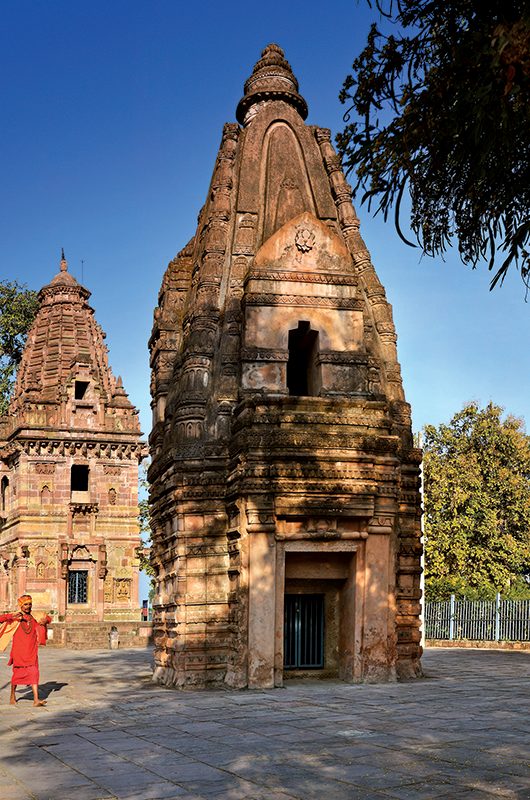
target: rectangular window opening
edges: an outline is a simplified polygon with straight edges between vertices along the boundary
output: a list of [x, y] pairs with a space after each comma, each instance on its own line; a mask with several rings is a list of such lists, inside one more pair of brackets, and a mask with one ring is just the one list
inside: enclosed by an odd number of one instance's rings
[[89, 381], [84, 381], [76, 380], [74, 384], [74, 397], [76, 400], [80, 400], [84, 399], [89, 386]]
[[89, 484], [89, 469], [88, 465], [72, 465], [71, 470], [71, 492], [87, 492]]

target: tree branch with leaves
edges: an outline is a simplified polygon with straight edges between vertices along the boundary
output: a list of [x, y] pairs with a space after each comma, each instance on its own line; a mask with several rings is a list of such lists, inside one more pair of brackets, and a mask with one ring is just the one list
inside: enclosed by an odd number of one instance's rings
[[530, 8], [521, 0], [375, 0], [381, 22], [372, 24], [365, 49], [355, 60], [339, 96], [348, 107], [345, 128], [336, 139], [346, 170], [355, 176], [354, 195], [386, 219], [393, 210], [396, 229], [404, 242], [415, 246], [402, 231], [402, 202], [406, 192], [411, 196], [410, 227], [419, 246], [429, 256], [442, 256], [455, 239], [462, 261], [474, 268], [485, 259], [493, 273], [491, 288], [503, 281], [510, 267], [517, 266], [527, 287], [530, 281]]
[[151, 601], [155, 591], [155, 571], [150, 559], [151, 545], [151, 530], [148, 494], [147, 466], [141, 464], [139, 476], [139, 488], [138, 519], [141, 539], [141, 543], [136, 551], [139, 562], [139, 568], [149, 576], [150, 580], [149, 598]]
[[39, 305], [36, 292], [15, 281], [0, 281], [0, 416], [7, 413], [17, 368], [22, 356], [27, 336], [36, 315]]

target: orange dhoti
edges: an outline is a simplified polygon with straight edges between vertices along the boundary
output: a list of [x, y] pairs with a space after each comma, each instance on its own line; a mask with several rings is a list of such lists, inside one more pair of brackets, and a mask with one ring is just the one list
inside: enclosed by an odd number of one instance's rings
[[38, 657], [36, 665], [25, 667], [18, 667], [13, 664], [13, 672], [11, 680], [11, 685], [35, 685], [39, 683], [39, 676]]

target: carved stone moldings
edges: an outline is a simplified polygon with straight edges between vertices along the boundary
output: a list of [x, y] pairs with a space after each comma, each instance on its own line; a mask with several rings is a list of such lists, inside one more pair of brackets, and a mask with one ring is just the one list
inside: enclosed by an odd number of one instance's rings
[[362, 366], [368, 364], [369, 358], [367, 354], [359, 353], [348, 351], [341, 352], [339, 351], [319, 351], [317, 358], [318, 363], [323, 364], [358, 365]]
[[248, 275], [247, 281], [255, 280], [311, 283], [312, 284], [318, 284], [348, 286], [358, 286], [358, 278], [353, 274], [344, 274], [336, 273], [283, 271], [260, 269], [252, 269]]
[[275, 517], [273, 511], [247, 509], [247, 527], [249, 532], [271, 532], [275, 530]]
[[71, 502], [69, 505], [70, 510], [72, 515], [81, 515], [85, 516], [91, 514], [98, 514], [99, 510], [99, 504], [96, 502]]
[[219, 545], [215, 546], [207, 543], [205, 544], [194, 544], [187, 547], [186, 555], [189, 557], [222, 556], [228, 556], [228, 550], [226, 545]]
[[122, 474], [122, 466], [117, 466], [105, 464], [103, 467], [103, 471], [105, 475], [114, 476], [118, 476]]
[[256, 215], [246, 214], [240, 219], [238, 226], [233, 250], [234, 254], [252, 254], [254, 251], [256, 232]]
[[76, 456], [119, 459], [124, 461], [131, 460], [143, 456], [144, 444], [132, 442], [123, 443], [71, 440], [29, 440], [19, 440], [18, 446], [27, 456]]
[[254, 362], [255, 361], [276, 361], [287, 362], [289, 357], [288, 351], [276, 349], [254, 348], [244, 348], [241, 353], [241, 360]]
[[39, 462], [41, 463], [35, 463], [35, 471], [40, 474], [44, 474], [49, 475], [54, 473], [56, 469], [56, 464], [48, 462], [49, 463], [45, 463]]
[[246, 304], [250, 306], [290, 306], [303, 307], [326, 308], [341, 310], [350, 310], [363, 311], [363, 301], [355, 298], [341, 298], [289, 295], [252, 293], [246, 295], [245, 300]]

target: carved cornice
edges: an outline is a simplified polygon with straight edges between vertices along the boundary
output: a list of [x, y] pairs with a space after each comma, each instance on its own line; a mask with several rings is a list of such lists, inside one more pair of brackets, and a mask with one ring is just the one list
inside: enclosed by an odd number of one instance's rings
[[309, 478], [327, 480], [357, 481], [375, 483], [396, 481], [395, 472], [382, 473], [373, 466], [365, 469], [342, 464], [339, 468], [338, 464], [322, 464], [315, 466], [309, 464], [289, 465], [273, 464], [267, 470], [271, 478], [290, 479], [302, 479]]
[[364, 306], [362, 300], [354, 298], [322, 297], [314, 296], [292, 295], [286, 295], [258, 293], [250, 293], [245, 296], [246, 304], [252, 306], [288, 306], [307, 307], [328, 308], [340, 310], [353, 310], [362, 311]]
[[[337, 476], [328, 480], [316, 475], [316, 480], [310, 480], [309, 477], [299, 478], [295, 480], [257, 478], [252, 475], [239, 475], [237, 482], [240, 489], [251, 492], [255, 491], [259, 492], [270, 491], [279, 496], [287, 493], [303, 498], [310, 497], [312, 502], [321, 498], [329, 498], [343, 493], [349, 497], [372, 497], [377, 494], [377, 487], [374, 482], [368, 483], [360, 483], [342, 480]], [[391, 486], [386, 494], [395, 494], [395, 489]]]
[[209, 543], [204, 543], [202, 544], [195, 544], [187, 546], [186, 556], [191, 557], [218, 556], [228, 556], [228, 549], [226, 545], [213, 545]]
[[41, 300], [45, 299], [52, 298], [57, 302], [57, 298], [62, 298], [67, 302], [71, 302], [73, 298], [82, 298], [86, 300], [90, 297], [91, 293], [84, 287], [77, 283], [65, 285], [52, 284], [42, 287], [39, 294]]
[[205, 405], [204, 398], [195, 398], [191, 396], [187, 396], [185, 401], [180, 401], [178, 409], [174, 412], [173, 419], [176, 421], [183, 421], [197, 419], [203, 420], [205, 413]]
[[247, 519], [247, 529], [249, 533], [266, 532], [272, 533], [275, 531], [276, 525], [275, 517], [273, 509], [247, 509], [246, 513]]
[[[328, 419], [319, 421], [327, 425], [337, 424], [337, 430], [324, 433], [319, 433], [307, 430], [307, 423], [302, 427], [289, 430], [271, 430], [270, 426], [260, 425], [259, 429], [252, 424], [238, 427], [239, 436], [237, 440], [241, 449], [246, 447], [259, 449], [265, 447], [281, 448], [289, 453], [314, 453], [316, 449], [344, 453], [344, 457], [353, 453], [394, 455], [399, 451], [401, 442], [398, 437], [365, 437], [354, 430], [350, 432], [342, 426], [339, 418], [334, 422]], [[278, 457], [283, 457], [279, 452]]]
[[289, 360], [289, 354], [287, 350], [258, 348], [244, 348], [241, 353], [241, 360], [254, 362], [257, 361], [263, 361], [286, 362]]
[[301, 282], [314, 284], [358, 286], [358, 278], [353, 274], [344, 274], [329, 272], [309, 272], [262, 270], [253, 269], [248, 275], [246, 279], [246, 283], [252, 280], [277, 281], [289, 281], [297, 283]]
[[318, 363], [322, 364], [327, 363], [334, 364], [357, 365], [364, 366], [368, 365], [371, 359], [366, 353], [345, 352], [333, 351], [319, 351], [317, 358]]
[[315, 408], [311, 409], [296, 411], [291, 408], [281, 409], [269, 408], [260, 406], [253, 417], [237, 418], [245, 427], [250, 424], [258, 426], [276, 426], [280, 424], [300, 425], [308, 430], [312, 426], [326, 424], [333, 436], [339, 431], [330, 429], [336, 425], [342, 436], [346, 434], [360, 437], [366, 435], [367, 426], [373, 429], [381, 428], [381, 436], [386, 436], [386, 426], [388, 422], [386, 416], [382, 417], [378, 408], [373, 414], [363, 409], [345, 407], [341, 410], [335, 407], [331, 411], [325, 408], [321, 411]]
[[91, 514], [97, 514], [99, 511], [99, 504], [96, 502], [70, 502], [69, 507], [72, 515], [80, 514], [84, 515]]
[[197, 352], [187, 351], [182, 361], [181, 367], [183, 371], [193, 368], [201, 368], [208, 369], [211, 365], [211, 358], [206, 354]]
[[120, 460], [132, 460], [145, 457], [145, 442], [128, 442], [124, 443], [78, 440], [20, 439], [14, 445], [17, 451], [22, 452], [28, 456], [77, 456], [101, 458]]

